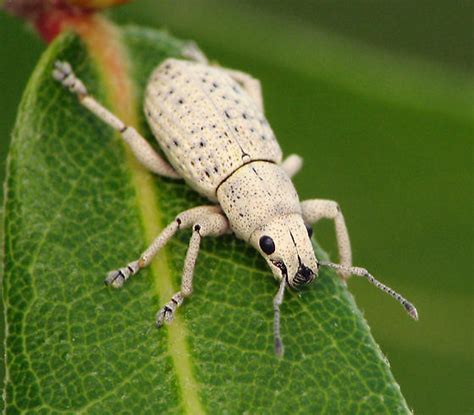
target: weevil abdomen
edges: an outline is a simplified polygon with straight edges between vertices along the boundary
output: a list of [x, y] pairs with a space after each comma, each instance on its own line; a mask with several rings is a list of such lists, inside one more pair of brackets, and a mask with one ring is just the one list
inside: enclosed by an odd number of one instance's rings
[[210, 199], [215, 201], [217, 187], [235, 171], [243, 165], [255, 160], [264, 160], [279, 164], [282, 159], [282, 153], [273, 132], [260, 108], [240, 85], [221, 69], [194, 62], [172, 59], [166, 59], [151, 75], [145, 94], [145, 113], [152, 130], [169, 161], [190, 186]]

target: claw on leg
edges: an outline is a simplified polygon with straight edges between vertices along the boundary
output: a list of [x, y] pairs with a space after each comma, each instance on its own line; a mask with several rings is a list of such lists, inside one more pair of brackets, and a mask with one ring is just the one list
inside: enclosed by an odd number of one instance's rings
[[55, 61], [54, 65], [53, 76], [55, 80], [62, 82], [62, 80], [72, 73], [72, 69], [71, 65], [67, 62], [59, 61]]
[[183, 295], [179, 292], [174, 295], [168, 303], [157, 313], [156, 318], [156, 324], [157, 328], [162, 327], [165, 323], [170, 324], [174, 318], [174, 314], [176, 310], [183, 302]]
[[140, 268], [138, 262], [139, 261], [134, 261], [126, 266], [117, 270], [112, 271], [108, 273], [104, 283], [115, 288], [121, 288], [125, 282], [127, 280], [133, 275], [134, 275], [138, 272]]
[[60, 61], [56, 61], [54, 65], [54, 69], [52, 74], [54, 79], [61, 83], [65, 87], [69, 89], [72, 92], [76, 94], [81, 98], [84, 98], [88, 94], [85, 86], [75, 75], [70, 64], [67, 62]]

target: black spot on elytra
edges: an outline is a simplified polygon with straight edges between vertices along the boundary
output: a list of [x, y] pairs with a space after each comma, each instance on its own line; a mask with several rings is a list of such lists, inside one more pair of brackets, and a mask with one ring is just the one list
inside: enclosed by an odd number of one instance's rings
[[224, 111], [225, 116], [229, 119], [232, 117], [230, 115], [227, 111], [227, 110]]
[[183, 104], [184, 102], [184, 100], [183, 99], [179, 99], [178, 102], [179, 104]]
[[174, 138], [173, 143], [174, 145], [178, 147], [179, 146], [179, 142], [175, 139]]

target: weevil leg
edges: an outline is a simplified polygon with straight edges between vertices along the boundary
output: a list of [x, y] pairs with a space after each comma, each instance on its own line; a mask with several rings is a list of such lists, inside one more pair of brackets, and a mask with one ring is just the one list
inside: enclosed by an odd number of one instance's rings
[[209, 62], [206, 56], [200, 49], [197, 44], [193, 41], [188, 41], [184, 46], [183, 50], [182, 51], [182, 56], [193, 61], [203, 64], [207, 65], [210, 63]]
[[297, 173], [298, 173], [301, 168], [303, 164], [303, 160], [300, 156], [295, 154], [291, 154], [282, 162], [281, 166], [290, 178], [292, 177]]
[[280, 330], [280, 306], [282, 305], [284, 297], [284, 293], [286, 284], [285, 278], [281, 279], [279, 289], [273, 300], [274, 318], [274, 334], [275, 352], [278, 357], [282, 357], [284, 352], [283, 342], [282, 342]]
[[[316, 223], [320, 219], [325, 218], [334, 220], [337, 242], [339, 253], [340, 262], [343, 267], [351, 267], [352, 263], [352, 255], [350, 241], [347, 229], [343, 215], [339, 206], [336, 202], [328, 200], [316, 199], [308, 200], [301, 203], [303, 218], [307, 223], [312, 224]], [[350, 276], [350, 273], [343, 269], [339, 269], [340, 276], [345, 280]]]
[[173, 319], [176, 309], [181, 306], [185, 298], [191, 295], [192, 291], [192, 286], [195, 264], [199, 251], [201, 239], [206, 236], [218, 236], [226, 233], [230, 231], [230, 227], [227, 218], [221, 213], [211, 213], [198, 219], [193, 226], [193, 232], [190, 241], [185, 260], [182, 278], [181, 290], [174, 294], [169, 302], [157, 313], [156, 320], [157, 328], [161, 327], [165, 323], [170, 323]]
[[[240, 71], [227, 68], [223, 68], [217, 65], [223, 72], [225, 72], [243, 87], [246, 92], [251, 96], [259, 108], [263, 112], [264, 109], [262, 93], [260, 81], [254, 78], [248, 74]], [[206, 65], [210, 65], [210, 63], [206, 56], [199, 48], [195, 42], [190, 41], [185, 46], [182, 52], [183, 57], [187, 58], [196, 62], [201, 63]]]
[[65, 62], [56, 61], [53, 73], [54, 78], [78, 97], [79, 102], [104, 122], [120, 133], [125, 142], [129, 145], [132, 151], [140, 163], [149, 170], [159, 175], [171, 178], [181, 178], [169, 163], [159, 156], [147, 141], [132, 127], [126, 125], [118, 118], [87, 93], [88, 92], [82, 81], [76, 77], [69, 63]]
[[220, 68], [225, 72], [238, 83], [239, 83], [254, 101], [260, 110], [264, 112], [263, 98], [261, 84], [259, 80], [254, 78], [248, 74], [240, 71], [227, 68]]
[[149, 265], [153, 258], [159, 251], [173, 236], [179, 230], [189, 228], [195, 223], [197, 219], [206, 215], [211, 215], [221, 211], [219, 206], [213, 205], [211, 206], [202, 206], [193, 208], [180, 213], [173, 222], [168, 225], [155, 239], [152, 243], [142, 254], [139, 259], [131, 262], [122, 268], [109, 272], [104, 282], [109, 285], [115, 288], [120, 288], [132, 276], [138, 273], [140, 269], [144, 268]]

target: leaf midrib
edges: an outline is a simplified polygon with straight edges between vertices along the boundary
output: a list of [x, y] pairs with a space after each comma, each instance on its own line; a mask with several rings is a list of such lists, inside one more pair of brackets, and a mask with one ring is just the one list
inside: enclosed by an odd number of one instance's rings
[[[139, 118], [136, 110], [139, 106], [135, 98], [134, 87], [130, 75], [130, 63], [125, 50], [122, 46], [119, 33], [111, 23], [102, 19], [89, 30], [103, 32], [99, 34], [103, 39], [107, 39], [107, 57], [102, 52], [104, 46], [94, 41], [98, 34], [87, 31], [80, 33], [91, 56], [95, 58], [98, 69], [102, 76], [107, 98], [111, 105], [111, 110], [116, 114], [126, 123], [139, 130]], [[199, 388], [194, 376], [186, 339], [187, 335], [186, 324], [178, 313], [171, 325], [167, 327], [167, 344], [168, 352], [172, 359], [178, 384], [180, 388], [183, 406], [186, 413], [193, 414], [204, 414], [198, 392]], [[145, 243], [150, 244], [163, 228], [162, 217], [158, 202], [160, 196], [152, 176], [137, 161], [129, 148], [125, 146], [125, 164], [130, 174], [131, 183], [135, 191], [137, 206], [143, 230]], [[173, 286], [169, 264], [165, 247], [154, 259], [150, 267], [155, 292], [161, 303], [169, 299], [176, 290]], [[115, 74], [115, 80], [121, 74], [127, 77], [120, 82], [110, 82], [107, 70], [111, 67], [106, 63], [112, 52], [116, 69], [119, 63], [121, 71]]]

